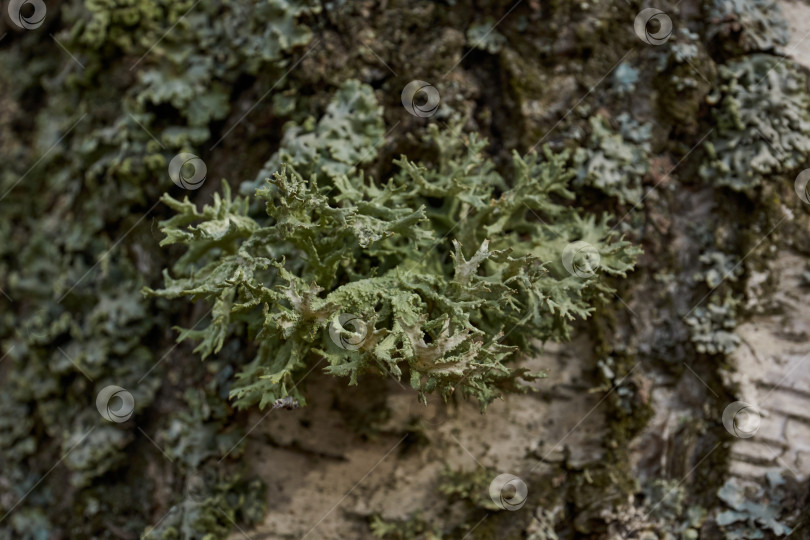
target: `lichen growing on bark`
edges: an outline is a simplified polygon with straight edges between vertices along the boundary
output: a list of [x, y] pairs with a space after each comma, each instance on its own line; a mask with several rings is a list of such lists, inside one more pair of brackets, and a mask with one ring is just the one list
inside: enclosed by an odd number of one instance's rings
[[710, 98], [714, 106], [711, 112], [717, 126], [706, 145], [707, 158], [700, 170], [701, 177], [715, 185], [726, 186], [739, 191], [749, 190], [770, 179], [782, 179], [805, 164], [810, 152], [810, 98], [807, 93], [806, 78], [791, 61], [763, 54], [756, 54], [720, 66], [719, 71], [722, 82], [718, 90]]
[[[792, 184], [808, 157], [806, 76], [785, 54], [785, 26], [774, 3], [753, 0], [656, 3], [674, 25], [668, 42], [654, 46], [632, 32], [640, 6], [621, 2], [392, 2], [67, 0], [48, 4], [42, 28], [24, 30], [13, 23], [6, 1], [0, 21], [0, 528], [0, 538], [225, 538], [230, 534], [302, 536], [321, 516], [308, 473], [324, 474], [321, 496], [337, 490], [358, 455], [389, 439], [405, 441], [345, 500], [341, 499], [324, 523], [342, 536], [552, 538], [597, 537], [634, 531], [711, 538], [802, 531], [798, 482], [752, 489], [753, 500], [740, 500], [724, 483], [733, 457], [717, 412], [735, 390], [721, 380], [751, 305], [770, 310], [772, 299], [750, 283], [779, 281], [763, 248], [807, 251], [806, 214]], [[531, 499], [519, 513], [492, 510], [482, 491], [497, 467], [524, 474]], [[208, 166], [208, 182], [194, 193], [173, 185], [166, 168], [178, 152], [196, 153]], [[538, 392], [492, 404], [487, 416], [452, 417], [469, 408], [458, 395], [474, 395], [484, 403], [532, 378], [520, 368], [548, 369], [554, 380], [528, 381]], [[435, 117], [415, 117], [401, 106], [401, 89], [413, 79], [428, 81], [442, 96]], [[127, 388], [134, 400], [131, 420], [114, 425], [94, 408], [99, 390], [113, 384]], [[473, 490], [463, 475], [445, 477], [443, 494], [429, 466], [454, 455], [484, 463]], [[437, 404], [450, 393], [455, 406], [420, 424], [414, 390], [391, 380], [399, 375]], [[612, 228], [646, 249], [638, 270], [619, 280], [635, 251]], [[332, 454], [338, 428], [323, 429], [337, 409], [350, 442]], [[398, 397], [408, 397], [408, 422], [397, 423]], [[159, 248], [161, 220], [177, 245]], [[143, 295], [144, 286], [164, 296], [183, 295], [184, 301]], [[567, 266], [563, 254], [570, 243], [579, 247]], [[231, 178], [237, 198], [219, 183]], [[281, 523], [288, 513], [307, 523]]]
[[[174, 277], [166, 276], [166, 289], [148, 292], [164, 297], [191, 296], [214, 301], [212, 323], [204, 329], [184, 330], [180, 337], [202, 340], [196, 349], [205, 357], [218, 352], [227, 336], [241, 326], [258, 344], [258, 355], [242, 372], [232, 395], [240, 406], [264, 406], [291, 393], [303, 404], [305, 398], [294, 382], [315, 360], [313, 354], [327, 359], [327, 372], [357, 381], [358, 374], [370, 371], [401, 378], [404, 374], [421, 395], [436, 391], [446, 398], [456, 391], [476, 398], [483, 407], [504, 392], [516, 391], [538, 375], [508, 365], [519, 355], [538, 350], [533, 340], [566, 339], [570, 320], [589, 316], [592, 301], [611, 290], [603, 275], [626, 275], [639, 251], [610, 231], [606, 216], [596, 220], [557, 200], [573, 200], [566, 154], [514, 155], [511, 186], [498, 174], [483, 152], [486, 142], [452, 129], [443, 132], [434, 127], [430, 135], [440, 152], [434, 165], [415, 163], [401, 156], [390, 179], [379, 183], [353, 170], [309, 163], [306, 155], [283, 152], [296, 166], [283, 164], [253, 199], [264, 204], [267, 217], [250, 216], [248, 199], [232, 196], [228, 188], [200, 212], [189, 202], [163, 197], [178, 215], [162, 224], [166, 244], [183, 244], [189, 249], [174, 266]], [[573, 241], [588, 244], [597, 256], [598, 274], [574, 275], [565, 270], [564, 251]], [[353, 147], [355, 132], [325, 130], [317, 144], [334, 152]], [[348, 84], [338, 93], [333, 104], [344, 102], [347, 91], [368, 92], [361, 85]]]

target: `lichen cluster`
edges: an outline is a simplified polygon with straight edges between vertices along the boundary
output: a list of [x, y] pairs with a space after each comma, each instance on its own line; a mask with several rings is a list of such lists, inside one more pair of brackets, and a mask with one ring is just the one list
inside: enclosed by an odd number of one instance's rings
[[718, 511], [716, 518], [726, 540], [758, 539], [767, 538], [766, 534], [777, 537], [790, 536], [793, 530], [782, 521], [791, 512], [782, 504], [786, 494], [784, 487], [785, 480], [778, 471], [772, 471], [767, 476], [767, 483], [760, 485], [750, 481], [731, 478], [718, 490], [718, 497], [723, 501], [725, 508]]
[[[240, 406], [265, 405], [291, 393], [305, 400], [295, 382], [318, 357], [326, 358], [328, 373], [349, 377], [353, 385], [364, 371], [409, 378], [411, 386], [422, 394], [436, 391], [447, 397], [455, 391], [476, 397], [483, 407], [504, 391], [514, 391], [537, 375], [507, 365], [518, 354], [536, 350], [535, 340], [566, 339], [570, 320], [587, 317], [594, 299], [611, 290], [602, 276], [623, 275], [631, 269], [637, 250], [611, 232], [606, 220], [585, 216], [563, 201], [575, 198], [568, 185], [575, 173], [566, 168], [567, 154], [514, 156], [510, 186], [483, 153], [486, 143], [455, 128], [442, 132], [435, 125], [429, 133], [438, 153], [433, 164], [416, 163], [402, 156], [390, 178], [380, 183], [333, 161], [345, 149], [357, 150], [355, 132], [327, 131], [307, 157], [283, 144], [279, 159], [290, 159], [254, 195], [263, 204], [267, 217], [251, 216], [249, 199], [232, 197], [229, 189], [199, 212], [192, 203], [164, 197], [178, 215], [162, 223], [166, 243], [188, 246], [162, 290], [149, 292], [165, 297], [191, 296], [213, 300], [213, 318], [208, 328], [183, 331], [183, 336], [202, 340], [196, 349], [204, 356], [219, 352], [226, 337], [242, 328], [257, 344], [257, 355], [242, 372], [232, 393]], [[574, 241], [587, 242], [599, 253], [599, 273], [585, 278], [567, 273], [561, 261], [564, 248]], [[370, 95], [368, 89], [354, 83], [344, 86], [319, 126], [328, 125], [349, 91]], [[343, 328], [344, 314], [358, 319], [362, 328]], [[355, 347], [341, 347], [342, 338], [358, 340]], [[339, 340], [328, 334], [337, 324]], [[301, 136], [284, 139], [301, 145]]]
[[700, 170], [700, 175], [706, 180], [718, 186], [726, 186], [739, 191], [749, 190], [771, 179], [783, 179], [802, 167], [810, 156], [810, 98], [807, 93], [806, 78], [791, 62], [771, 55], [756, 54], [719, 66], [720, 86], [709, 98], [715, 104], [711, 111], [715, 122], [715, 129], [706, 145], [707, 158]]
[[649, 144], [651, 125], [639, 125], [628, 113], [623, 113], [616, 118], [619, 125], [618, 130], [614, 130], [605, 119], [595, 116], [590, 117], [590, 135], [576, 151], [573, 158], [577, 171], [577, 181], [582, 184], [592, 185], [608, 195], [615, 197], [623, 204], [638, 205], [642, 198], [642, 179], [649, 171]]

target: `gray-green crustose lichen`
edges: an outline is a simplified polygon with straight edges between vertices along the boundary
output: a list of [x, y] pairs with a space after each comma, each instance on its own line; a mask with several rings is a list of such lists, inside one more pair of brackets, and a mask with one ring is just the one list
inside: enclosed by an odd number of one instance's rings
[[373, 160], [377, 156], [376, 148], [380, 145], [385, 132], [380, 108], [369, 85], [362, 85], [356, 80], [349, 80], [340, 87], [327, 107], [324, 115], [316, 122], [313, 117], [309, 117], [299, 125], [292, 122], [286, 125], [280, 148], [265, 164], [253, 182], [245, 182], [241, 187], [242, 194], [250, 194], [263, 185], [266, 179], [279, 169], [282, 163], [289, 165], [305, 176], [314, 175], [331, 177], [344, 174]]
[[594, 186], [608, 195], [615, 197], [624, 204], [638, 204], [642, 197], [642, 179], [649, 170], [649, 141], [651, 134], [651, 124], [640, 124], [625, 113], [616, 118], [620, 129], [614, 130], [606, 119], [596, 115], [590, 118], [590, 133], [585, 143], [575, 150], [573, 160], [577, 170], [577, 182]]
[[496, 54], [503, 48], [507, 41], [505, 37], [496, 30], [497, 24], [493, 19], [487, 19], [469, 27], [466, 33], [467, 41], [468, 45], [488, 52], [491, 54]]
[[767, 482], [762, 485], [753, 482], [732, 477], [718, 490], [718, 497], [726, 507], [718, 510], [715, 516], [715, 520], [722, 530], [726, 540], [748, 540], [789, 536], [793, 530], [785, 522], [787, 518], [783, 501], [786, 494], [784, 487], [785, 481], [777, 470], [766, 474]]
[[[211, 121], [224, 119], [231, 109], [232, 90], [243, 77], [270, 78], [282, 74], [292, 49], [309, 43], [311, 32], [301, 21], [321, 8], [315, 4], [279, 0], [242, 4], [205, 0], [198, 2], [135, 2], [111, 0], [70, 1], [48, 6], [46, 22], [54, 40], [37, 40], [34, 33], [1, 30], [4, 47], [0, 51], [0, 124], [13, 136], [0, 139], [0, 156], [7, 165], [0, 172], [0, 237], [0, 331], [7, 388], [0, 403], [3, 418], [17, 418], [12, 428], [0, 431], [0, 484], [10, 486], [0, 501], [0, 518], [11, 512], [0, 528], [0, 538], [53, 538], [66, 529], [78, 537], [99, 537], [113, 526], [135, 537], [153, 517], [147, 507], [133, 511], [132, 500], [151, 487], [149, 474], [134, 488], [121, 471], [142, 469], [142, 461], [130, 459], [141, 437], [134, 424], [151, 407], [159, 387], [166, 385], [164, 364], [158, 366], [162, 330], [172, 306], [143, 298], [140, 291], [162, 266], [153, 241], [139, 224], [148, 225], [149, 208], [169, 186], [154, 179], [166, 179], [166, 164], [179, 150], [194, 151], [211, 137]], [[133, 393], [135, 422], [114, 426], [107, 425], [93, 406], [97, 391], [114, 383]], [[198, 436], [195, 448], [183, 431], [168, 440], [192, 455], [212, 452]], [[203, 423], [200, 432], [221, 435], [225, 419]], [[217, 527], [216, 537], [225, 536], [233, 524], [226, 520]], [[123, 486], [131, 493], [129, 499], [110, 496]], [[59, 467], [51, 476], [44, 473], [59, 460]], [[192, 538], [213, 532], [202, 527]], [[62, 497], [67, 485], [73, 496]]]
[[711, 297], [705, 306], [696, 307], [690, 315], [686, 318], [686, 322], [690, 329], [691, 339], [699, 353], [712, 354], [732, 354], [740, 344], [740, 338], [734, 331], [737, 325], [736, 316], [739, 302], [729, 293], [721, 298]]
[[480, 466], [469, 470], [455, 470], [446, 466], [442, 473], [441, 480], [438, 487], [440, 493], [450, 500], [464, 500], [476, 507], [492, 511], [504, 510], [494, 502], [493, 502], [488, 491], [491, 481], [499, 474], [496, 470]]
[[627, 62], [621, 62], [614, 71], [611, 76], [612, 85], [611, 90], [620, 96], [630, 95], [636, 89], [636, 85], [639, 81], [639, 70]]
[[741, 52], [777, 51], [786, 45], [788, 40], [788, 26], [778, 3], [765, 0], [708, 0], [709, 28], [707, 34], [708, 39], [718, 41], [727, 53], [735, 55]]
[[[200, 212], [192, 203], [163, 198], [178, 214], [162, 224], [166, 244], [185, 244], [189, 250], [176, 262], [163, 290], [148, 292], [165, 297], [191, 296], [213, 300], [212, 317], [207, 329], [181, 331], [181, 337], [201, 340], [196, 350], [206, 356], [219, 351], [225, 338], [240, 327], [259, 345], [255, 359], [241, 371], [232, 394], [239, 405], [265, 405], [289, 394], [305, 401], [294, 380], [318, 356], [327, 359], [329, 374], [348, 376], [353, 385], [364, 371], [409, 378], [411, 386], [423, 394], [436, 391], [447, 397], [455, 391], [476, 397], [483, 406], [505, 391], [516, 391], [537, 375], [506, 365], [519, 354], [536, 350], [533, 340], [566, 339], [570, 320], [590, 314], [592, 301], [609, 290], [603, 275], [623, 275], [631, 269], [637, 250], [611, 233], [606, 220], [582, 216], [573, 207], [555, 202], [575, 197], [567, 186], [575, 173], [566, 167], [567, 154], [514, 155], [511, 187], [483, 154], [484, 140], [462, 134], [458, 126], [442, 133], [433, 125], [429, 135], [440, 154], [435, 164], [420, 164], [401, 157], [391, 178], [379, 183], [352, 169], [340, 175], [320, 166], [304, 177], [295, 167], [283, 165], [254, 196], [265, 204], [267, 217], [252, 217], [247, 198], [232, 197], [228, 187]], [[567, 274], [560, 260], [564, 247], [575, 240], [591, 243], [600, 255], [600, 273], [585, 279]], [[363, 327], [344, 328], [341, 316], [353, 316]], [[340, 347], [338, 341], [363, 339], [357, 347]]]
[[740, 344], [740, 338], [734, 331], [737, 325], [736, 317], [741, 300], [734, 294], [733, 285], [743, 273], [743, 269], [736, 257], [711, 248], [699, 256], [699, 261], [702, 265], [701, 269], [693, 275], [693, 281], [705, 284], [709, 289], [705, 305], [699, 305], [684, 319], [691, 332], [691, 339], [699, 353], [712, 354], [732, 354]]
[[645, 483], [641, 490], [643, 503], [627, 504], [606, 513], [610, 532], [616, 537], [656, 540], [696, 540], [701, 537], [700, 532], [708, 516], [707, 510], [699, 506], [688, 506], [688, 492], [677, 480], [656, 478]]
[[806, 87], [806, 78], [791, 61], [763, 54], [756, 54], [719, 66], [719, 72], [722, 83], [719, 89], [709, 97], [713, 104], [712, 113], [716, 126], [706, 145], [707, 156], [700, 170], [701, 177], [715, 185], [726, 186], [739, 191], [751, 189], [770, 179], [783, 177], [804, 165], [810, 154], [810, 100]]

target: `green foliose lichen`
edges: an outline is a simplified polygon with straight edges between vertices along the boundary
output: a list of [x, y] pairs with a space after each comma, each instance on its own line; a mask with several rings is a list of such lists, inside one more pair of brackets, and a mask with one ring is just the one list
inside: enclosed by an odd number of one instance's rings
[[[537, 350], [536, 340], [566, 339], [570, 320], [587, 317], [596, 298], [610, 290], [604, 276], [623, 275], [632, 268], [637, 249], [617, 238], [607, 225], [607, 216], [597, 220], [559, 202], [575, 197], [567, 185], [575, 174], [566, 167], [567, 154], [513, 155], [511, 187], [483, 154], [484, 141], [463, 135], [457, 127], [443, 132], [433, 126], [429, 136], [440, 153], [434, 164], [415, 163], [402, 156], [390, 178], [380, 183], [352, 169], [345, 173], [324, 168], [304, 176], [293, 166], [283, 165], [254, 196], [265, 204], [267, 217], [251, 216], [248, 198], [232, 197], [228, 187], [200, 212], [192, 203], [165, 196], [164, 200], [178, 215], [162, 223], [166, 244], [183, 244], [189, 249], [166, 276], [166, 288], [148, 293], [164, 297], [202, 297], [213, 301], [211, 322], [206, 329], [182, 331], [181, 337], [201, 340], [196, 350], [206, 356], [219, 351], [226, 336], [239, 329], [258, 343], [257, 356], [242, 372], [232, 395], [240, 406], [265, 405], [291, 393], [303, 403], [304, 397], [294, 382], [319, 356], [327, 361], [326, 372], [356, 381], [361, 372], [374, 372], [399, 378], [405, 375], [421, 395], [436, 391], [446, 397], [455, 392], [476, 397], [483, 407], [502, 393], [521, 390], [522, 382], [539, 376], [507, 365], [521, 354]], [[579, 276], [565, 271], [564, 249], [574, 241], [591, 246], [599, 271]], [[328, 144], [342, 148], [341, 132]]]

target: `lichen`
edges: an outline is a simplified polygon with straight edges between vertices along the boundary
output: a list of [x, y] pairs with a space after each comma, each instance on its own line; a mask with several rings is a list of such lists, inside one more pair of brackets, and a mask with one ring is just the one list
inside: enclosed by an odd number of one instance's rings
[[491, 54], [496, 54], [502, 49], [506, 42], [506, 38], [496, 30], [497, 24], [493, 19], [487, 19], [469, 27], [466, 34], [468, 45], [488, 52]]
[[703, 283], [712, 290], [717, 289], [723, 282], [735, 283], [744, 271], [741, 263], [736, 256], [716, 250], [710, 250], [700, 255], [699, 262], [704, 266], [700, 271], [696, 272], [693, 276], [694, 281]]
[[608, 195], [615, 197], [623, 204], [637, 205], [642, 197], [642, 179], [649, 170], [649, 143], [651, 126], [640, 124], [624, 113], [615, 119], [619, 125], [618, 130], [614, 130], [605, 118], [593, 115], [590, 119], [591, 132], [586, 143], [575, 151], [573, 160], [577, 170], [577, 182], [594, 186]]
[[613, 73], [611, 78], [612, 82], [612, 88], [618, 95], [622, 96], [630, 94], [634, 91], [639, 80], [639, 70], [626, 62], [622, 62]]
[[184, 498], [170, 509], [161, 522], [154, 527], [147, 528], [141, 536], [142, 540], [157, 540], [207, 538], [226, 538], [235, 523], [256, 524], [262, 520], [266, 511], [264, 500], [265, 485], [259, 480], [247, 481], [236, 475], [208, 480], [195, 475], [184, 493]]
[[783, 178], [803, 165], [810, 156], [810, 98], [807, 93], [805, 77], [791, 61], [762, 54], [756, 54], [719, 66], [719, 72], [722, 82], [719, 88], [710, 98], [713, 104], [712, 113], [716, 126], [706, 145], [706, 158], [700, 169], [700, 176], [714, 185], [726, 186], [738, 191], [749, 190], [769, 180]]
[[775, 471], [767, 474], [767, 482], [764, 486], [756, 483], [735, 478], [729, 478], [716, 494], [728, 508], [718, 511], [715, 516], [716, 522], [722, 529], [727, 540], [742, 540], [766, 538], [766, 530], [778, 537], [790, 536], [792, 529], [781, 520], [785, 509], [782, 504], [785, 493], [781, 488], [785, 482], [779, 473]]
[[[163, 200], [178, 214], [160, 225], [167, 238], [161, 243], [187, 245], [188, 252], [175, 264], [163, 290], [147, 292], [164, 297], [203, 297], [213, 301], [213, 318], [206, 329], [184, 330], [180, 338], [201, 339], [197, 349], [204, 357], [217, 352], [234, 328], [244, 328], [258, 343], [258, 354], [242, 373], [232, 394], [239, 406], [265, 405], [291, 393], [304, 405], [305, 399], [293, 382], [313, 361], [313, 354], [327, 359], [326, 371], [356, 383], [359, 373], [371, 371], [400, 378], [405, 374], [422, 396], [437, 390], [444, 398], [455, 392], [476, 397], [483, 407], [504, 392], [521, 390], [522, 382], [539, 376], [506, 364], [520, 353], [537, 350], [531, 339], [565, 339], [570, 319], [588, 317], [594, 298], [608, 290], [603, 275], [623, 275], [631, 269], [637, 250], [608, 231], [607, 216], [597, 221], [553, 200], [574, 198], [567, 185], [573, 175], [565, 166], [568, 156], [550, 153], [513, 156], [514, 179], [510, 188], [482, 152], [486, 142], [460, 134], [457, 128], [441, 132], [434, 126], [429, 133], [440, 155], [433, 166], [400, 159], [391, 178], [378, 184], [358, 172], [308, 167], [311, 177], [286, 164], [254, 196], [265, 205], [268, 218], [251, 217], [248, 198], [232, 197], [228, 187], [200, 212], [192, 203], [164, 196]], [[573, 241], [590, 243], [600, 259], [598, 273], [578, 277], [564, 271], [563, 250]], [[327, 144], [341, 148], [346, 132], [336, 132]]]
[[503, 510], [496, 503], [491, 500], [488, 489], [492, 481], [498, 474], [495, 470], [483, 467], [478, 467], [468, 470], [461, 469], [455, 470], [446, 466], [442, 473], [438, 489], [440, 493], [451, 500], [464, 500], [476, 507], [492, 511]]
[[652, 479], [644, 487], [638, 497], [641, 504], [628, 504], [615, 510], [606, 512], [603, 517], [608, 521], [610, 533], [618, 537], [646, 539], [685, 540], [696, 540], [701, 537], [701, 530], [708, 517], [706, 509], [699, 506], [686, 506], [688, 492], [679, 480]]
[[739, 302], [728, 292], [723, 298], [711, 297], [705, 306], [696, 307], [693, 311], [685, 320], [690, 329], [691, 339], [699, 353], [708, 354], [723, 354], [727, 355], [733, 353], [740, 344], [740, 337], [733, 332], [737, 325], [736, 316]]
[[779, 4], [765, 0], [709, 0], [709, 20], [710, 24], [707, 38], [719, 44], [728, 55], [735, 55], [743, 52], [778, 51], [788, 43], [788, 26], [782, 14]]
[[293, 168], [304, 177], [314, 175], [320, 178], [329, 178], [349, 173], [373, 160], [377, 154], [377, 149], [382, 142], [385, 131], [381, 115], [381, 109], [370, 86], [361, 84], [356, 80], [349, 80], [338, 89], [323, 116], [317, 122], [311, 116], [300, 124], [290, 123], [286, 126], [279, 150], [265, 164], [253, 182], [245, 182], [241, 188], [242, 193], [251, 194], [285, 164]]

